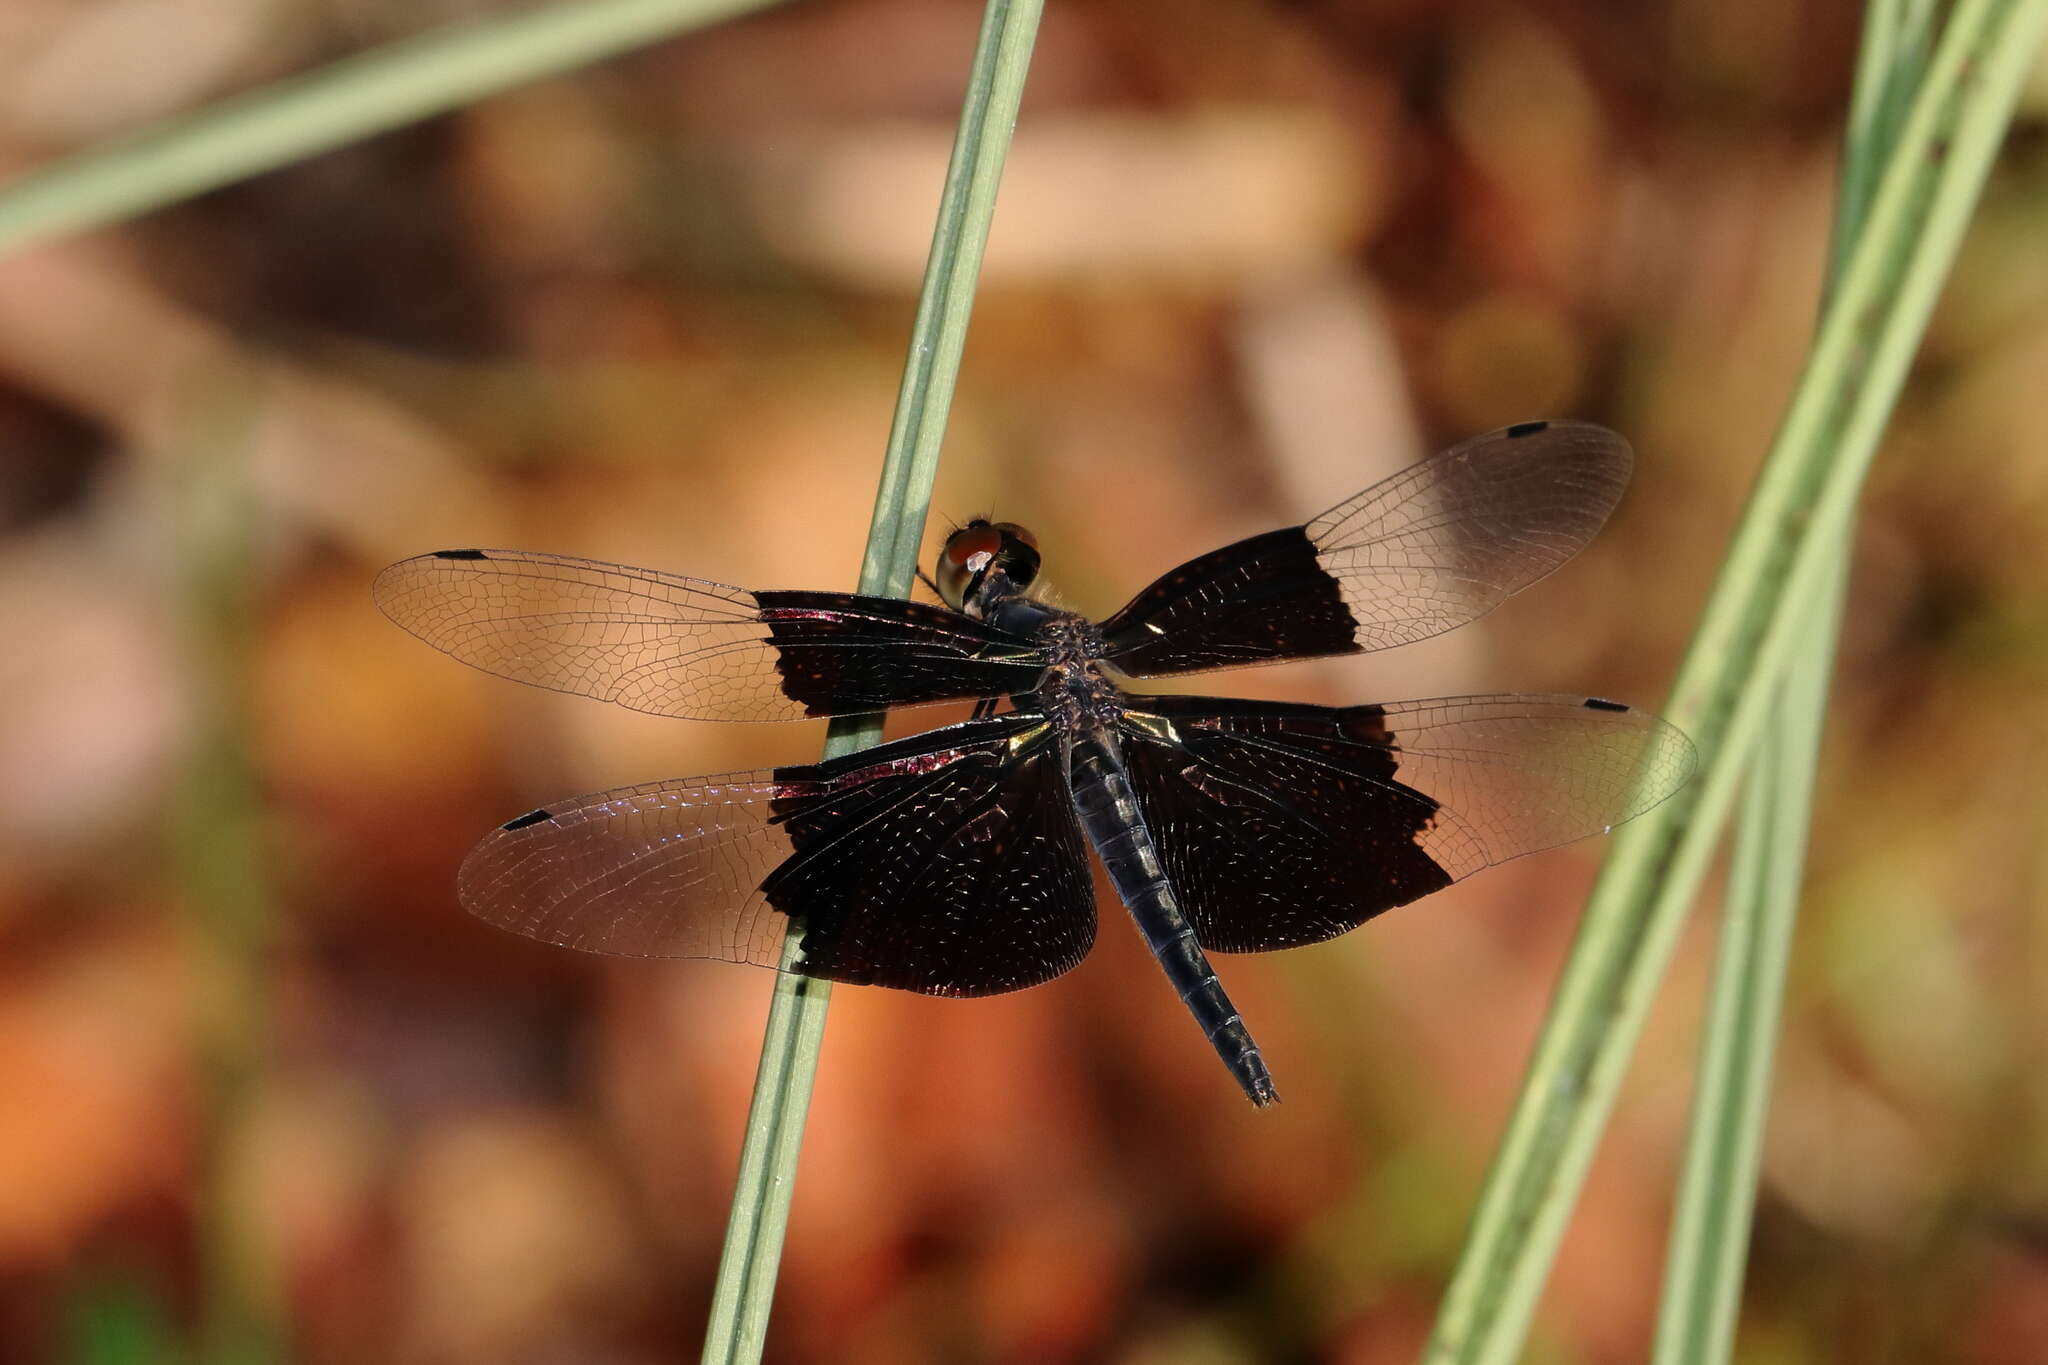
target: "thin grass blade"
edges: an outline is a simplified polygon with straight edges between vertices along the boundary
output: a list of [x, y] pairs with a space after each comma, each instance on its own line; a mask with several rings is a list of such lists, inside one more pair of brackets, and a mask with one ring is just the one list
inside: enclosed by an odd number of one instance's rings
[[265, 957], [272, 931], [274, 891], [263, 843], [264, 803], [253, 762], [248, 688], [257, 619], [256, 496], [249, 466], [263, 398], [248, 373], [205, 365], [182, 376], [177, 409], [176, 469], [177, 599], [182, 665], [191, 683], [193, 747], [182, 777], [170, 833], [176, 876], [209, 982], [200, 1049], [205, 1109], [198, 1209], [199, 1265], [202, 1310], [198, 1359], [206, 1365], [253, 1365], [280, 1358], [285, 1334], [283, 1296], [246, 1187], [248, 1130], [267, 1086], [269, 1069]]
[[2003, 134], [2048, 16], [2045, 0], [1961, 0], [1954, 10], [1827, 308], [1801, 379], [1681, 668], [1666, 714], [1693, 735], [1703, 758], [1701, 777], [1690, 789], [1620, 832], [1613, 843], [1481, 1199], [1428, 1349], [1431, 1362], [1506, 1362], [1520, 1353], [1540, 1290], [1651, 1001], [1810, 610], [1834, 569], [1854, 501]]
[[[938, 216], [859, 583], [861, 592], [902, 596], [913, 580], [931, 488], [971, 312], [974, 289], [1039, 21], [1043, 0], [993, 0], [987, 5]], [[761, 1357], [829, 998], [829, 984], [783, 972], [777, 977], [702, 1358], [720, 1365], [742, 1365]], [[880, 719], [835, 721], [825, 744], [828, 758], [864, 747], [881, 737]], [[785, 945], [784, 963], [795, 960], [801, 937], [793, 932]]]
[[[1654, 1365], [1722, 1365], [1733, 1353], [1763, 1143], [1777, 1033], [1805, 860], [1817, 762], [1847, 579], [1850, 545], [1839, 544], [1820, 600], [1810, 606], [1781, 696], [1767, 727], [1737, 823], [1732, 872], [1703, 1035], [1692, 1118], [1676, 1202], [1654, 1353]], [[1934, 14], [1930, 0], [1876, 0], [1869, 9], [1852, 97], [1829, 283], [1830, 291], [1868, 213], [1870, 199], [1926, 67]]]
[[359, 54], [114, 139], [0, 185], [0, 255], [80, 230], [111, 224], [548, 76], [561, 74], [684, 32], [766, 7], [776, 0], [562, 0], [558, 3], [443, 28]]

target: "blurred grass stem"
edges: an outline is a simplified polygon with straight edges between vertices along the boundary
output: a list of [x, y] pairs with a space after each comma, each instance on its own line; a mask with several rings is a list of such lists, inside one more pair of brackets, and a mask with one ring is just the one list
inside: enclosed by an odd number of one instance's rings
[[251, 432], [260, 400], [247, 375], [211, 365], [188, 377], [182, 397], [177, 474], [178, 615], [193, 706], [194, 749], [185, 770], [170, 836], [178, 881], [206, 967], [208, 987], [201, 1034], [206, 1116], [198, 1213], [199, 1260], [203, 1291], [201, 1360], [208, 1365], [251, 1365], [283, 1358], [279, 1297], [242, 1182], [241, 1146], [265, 1082], [268, 1003], [263, 983], [273, 899], [262, 844], [262, 800], [252, 759], [246, 684], [255, 620], [255, 494], [250, 481]]
[[[859, 581], [860, 592], [903, 597], [913, 582], [932, 484], [972, 307], [974, 289], [1042, 9], [1042, 0], [991, 0], [987, 5], [940, 206]], [[777, 975], [702, 1359], [727, 1365], [757, 1361], [761, 1356], [830, 993], [829, 984], [785, 972]], [[866, 747], [881, 737], [880, 716], [834, 720], [824, 749], [828, 758]], [[800, 927], [785, 942], [783, 964], [792, 966], [800, 952]]]
[[665, 38], [766, 7], [776, 0], [565, 0], [551, 5], [517, 10], [403, 39], [144, 128], [0, 185], [0, 253], [135, 216], [545, 77], [562, 74]]
[[1825, 309], [1799, 382], [1681, 666], [1666, 714], [1694, 737], [1704, 762], [1693, 786], [1616, 834], [1483, 1192], [1427, 1352], [1434, 1365], [1502, 1365], [1520, 1355], [1537, 1299], [1655, 991], [1783, 680], [1843, 552], [1853, 505], [2040, 43], [2048, 0], [1958, 0]]
[[[1781, 695], [1766, 726], [1737, 823], [1730, 882], [1703, 1032], [1691, 1123], [1670, 1240], [1652, 1365], [1721, 1365], [1733, 1356], [1785, 980], [1800, 900], [1817, 765], [1852, 549], [1845, 534], [1817, 600], [1809, 604]], [[1842, 181], [1827, 289], [1831, 294], [1870, 210], [1872, 196], [1925, 71], [1934, 16], [1932, 0], [1874, 0], [1867, 12], [1844, 147]]]

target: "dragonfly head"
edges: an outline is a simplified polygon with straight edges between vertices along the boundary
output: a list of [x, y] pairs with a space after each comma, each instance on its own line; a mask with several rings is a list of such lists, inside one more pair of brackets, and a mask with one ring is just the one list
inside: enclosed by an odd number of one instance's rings
[[1034, 536], [1024, 528], [1013, 523], [996, 523], [976, 518], [954, 532], [946, 539], [938, 558], [936, 581], [941, 596], [948, 605], [975, 618], [983, 618], [995, 599], [1024, 591], [1036, 578], [1041, 563]]

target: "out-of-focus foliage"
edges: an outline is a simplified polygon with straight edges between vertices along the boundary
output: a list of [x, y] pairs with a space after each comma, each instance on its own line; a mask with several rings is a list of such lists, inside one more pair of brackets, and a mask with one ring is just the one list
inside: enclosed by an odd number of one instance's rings
[[[483, 678], [409, 640], [370, 608], [366, 580], [385, 561], [439, 546], [510, 543], [766, 586], [850, 586], [978, 7], [941, 0], [812, 0], [308, 163], [126, 228], [0, 262], [0, 1359], [154, 1360], [239, 1298], [305, 1361], [675, 1360], [700, 1334], [769, 981], [757, 971], [578, 959], [485, 930], [454, 906], [452, 868], [494, 821], [563, 793], [815, 755], [817, 730], [668, 723]], [[1825, 243], [1855, 7], [1092, 0], [1048, 13], [997, 222], [936, 507], [1031, 523], [1062, 601], [1101, 613], [1182, 557], [1310, 514], [1440, 443], [1511, 419], [1564, 414], [1609, 422], [1639, 446], [1637, 487], [1592, 552], [1477, 628], [1383, 658], [1204, 679], [1203, 688], [1331, 702], [1524, 687], [1657, 699], [1807, 341]], [[1323, 948], [1220, 963], [1288, 1098], [1267, 1115], [1245, 1106], [1112, 907], [1094, 959], [1051, 987], [981, 1002], [839, 992], [791, 1226], [770, 1357], [786, 1361], [1408, 1361], [1417, 1351], [1598, 850], [1580, 847], [1511, 865]], [[2048, 1358], [2048, 922], [2040, 769], [2048, 757], [2048, 428], [2034, 418], [2048, 343], [2046, 80], [1986, 199], [1865, 513], [1770, 1138], [1742, 1351], [1755, 1362], [2024, 1362]], [[78, 144], [476, 6], [18, 0], [0, 18], [0, 167], [23, 168]], [[1622, 1363], [1645, 1355], [1709, 942], [1702, 931], [1682, 956], [1553, 1282], [1538, 1359]], [[265, 904], [255, 933], [222, 908], [222, 860], [256, 848]], [[253, 580], [239, 597], [207, 576], [241, 553]]]

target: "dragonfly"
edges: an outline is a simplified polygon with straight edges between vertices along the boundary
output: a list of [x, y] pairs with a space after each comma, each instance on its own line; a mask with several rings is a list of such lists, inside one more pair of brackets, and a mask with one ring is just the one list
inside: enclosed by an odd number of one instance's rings
[[822, 762], [627, 786], [532, 809], [486, 835], [459, 867], [457, 897], [477, 918], [531, 938], [599, 954], [722, 960], [942, 997], [977, 997], [1040, 985], [1074, 968], [1093, 947], [1097, 923], [1089, 848], [1185, 1006], [1254, 1105], [1278, 1099], [1269, 1067], [1207, 957], [1316, 944], [1500, 862], [1606, 831], [1665, 800], [1692, 776], [1695, 750], [1681, 731], [1647, 712], [1594, 696], [1490, 695], [1339, 707], [1136, 691], [1131, 680], [1393, 648], [1457, 628], [1559, 567], [1596, 535], [1623, 493], [1633, 458], [1623, 438], [1592, 423], [1524, 422], [1449, 447], [1299, 525], [1243, 539], [1173, 568], [1100, 623], [1034, 595], [1042, 560], [1034, 536], [1018, 525], [975, 518], [945, 538], [930, 585], [940, 603], [825, 591], [754, 591], [672, 574], [522, 550], [448, 549], [394, 563], [375, 579], [374, 599], [396, 623], [459, 660], [499, 676], [659, 715], [721, 721], [790, 721], [972, 700], [968, 719]]

